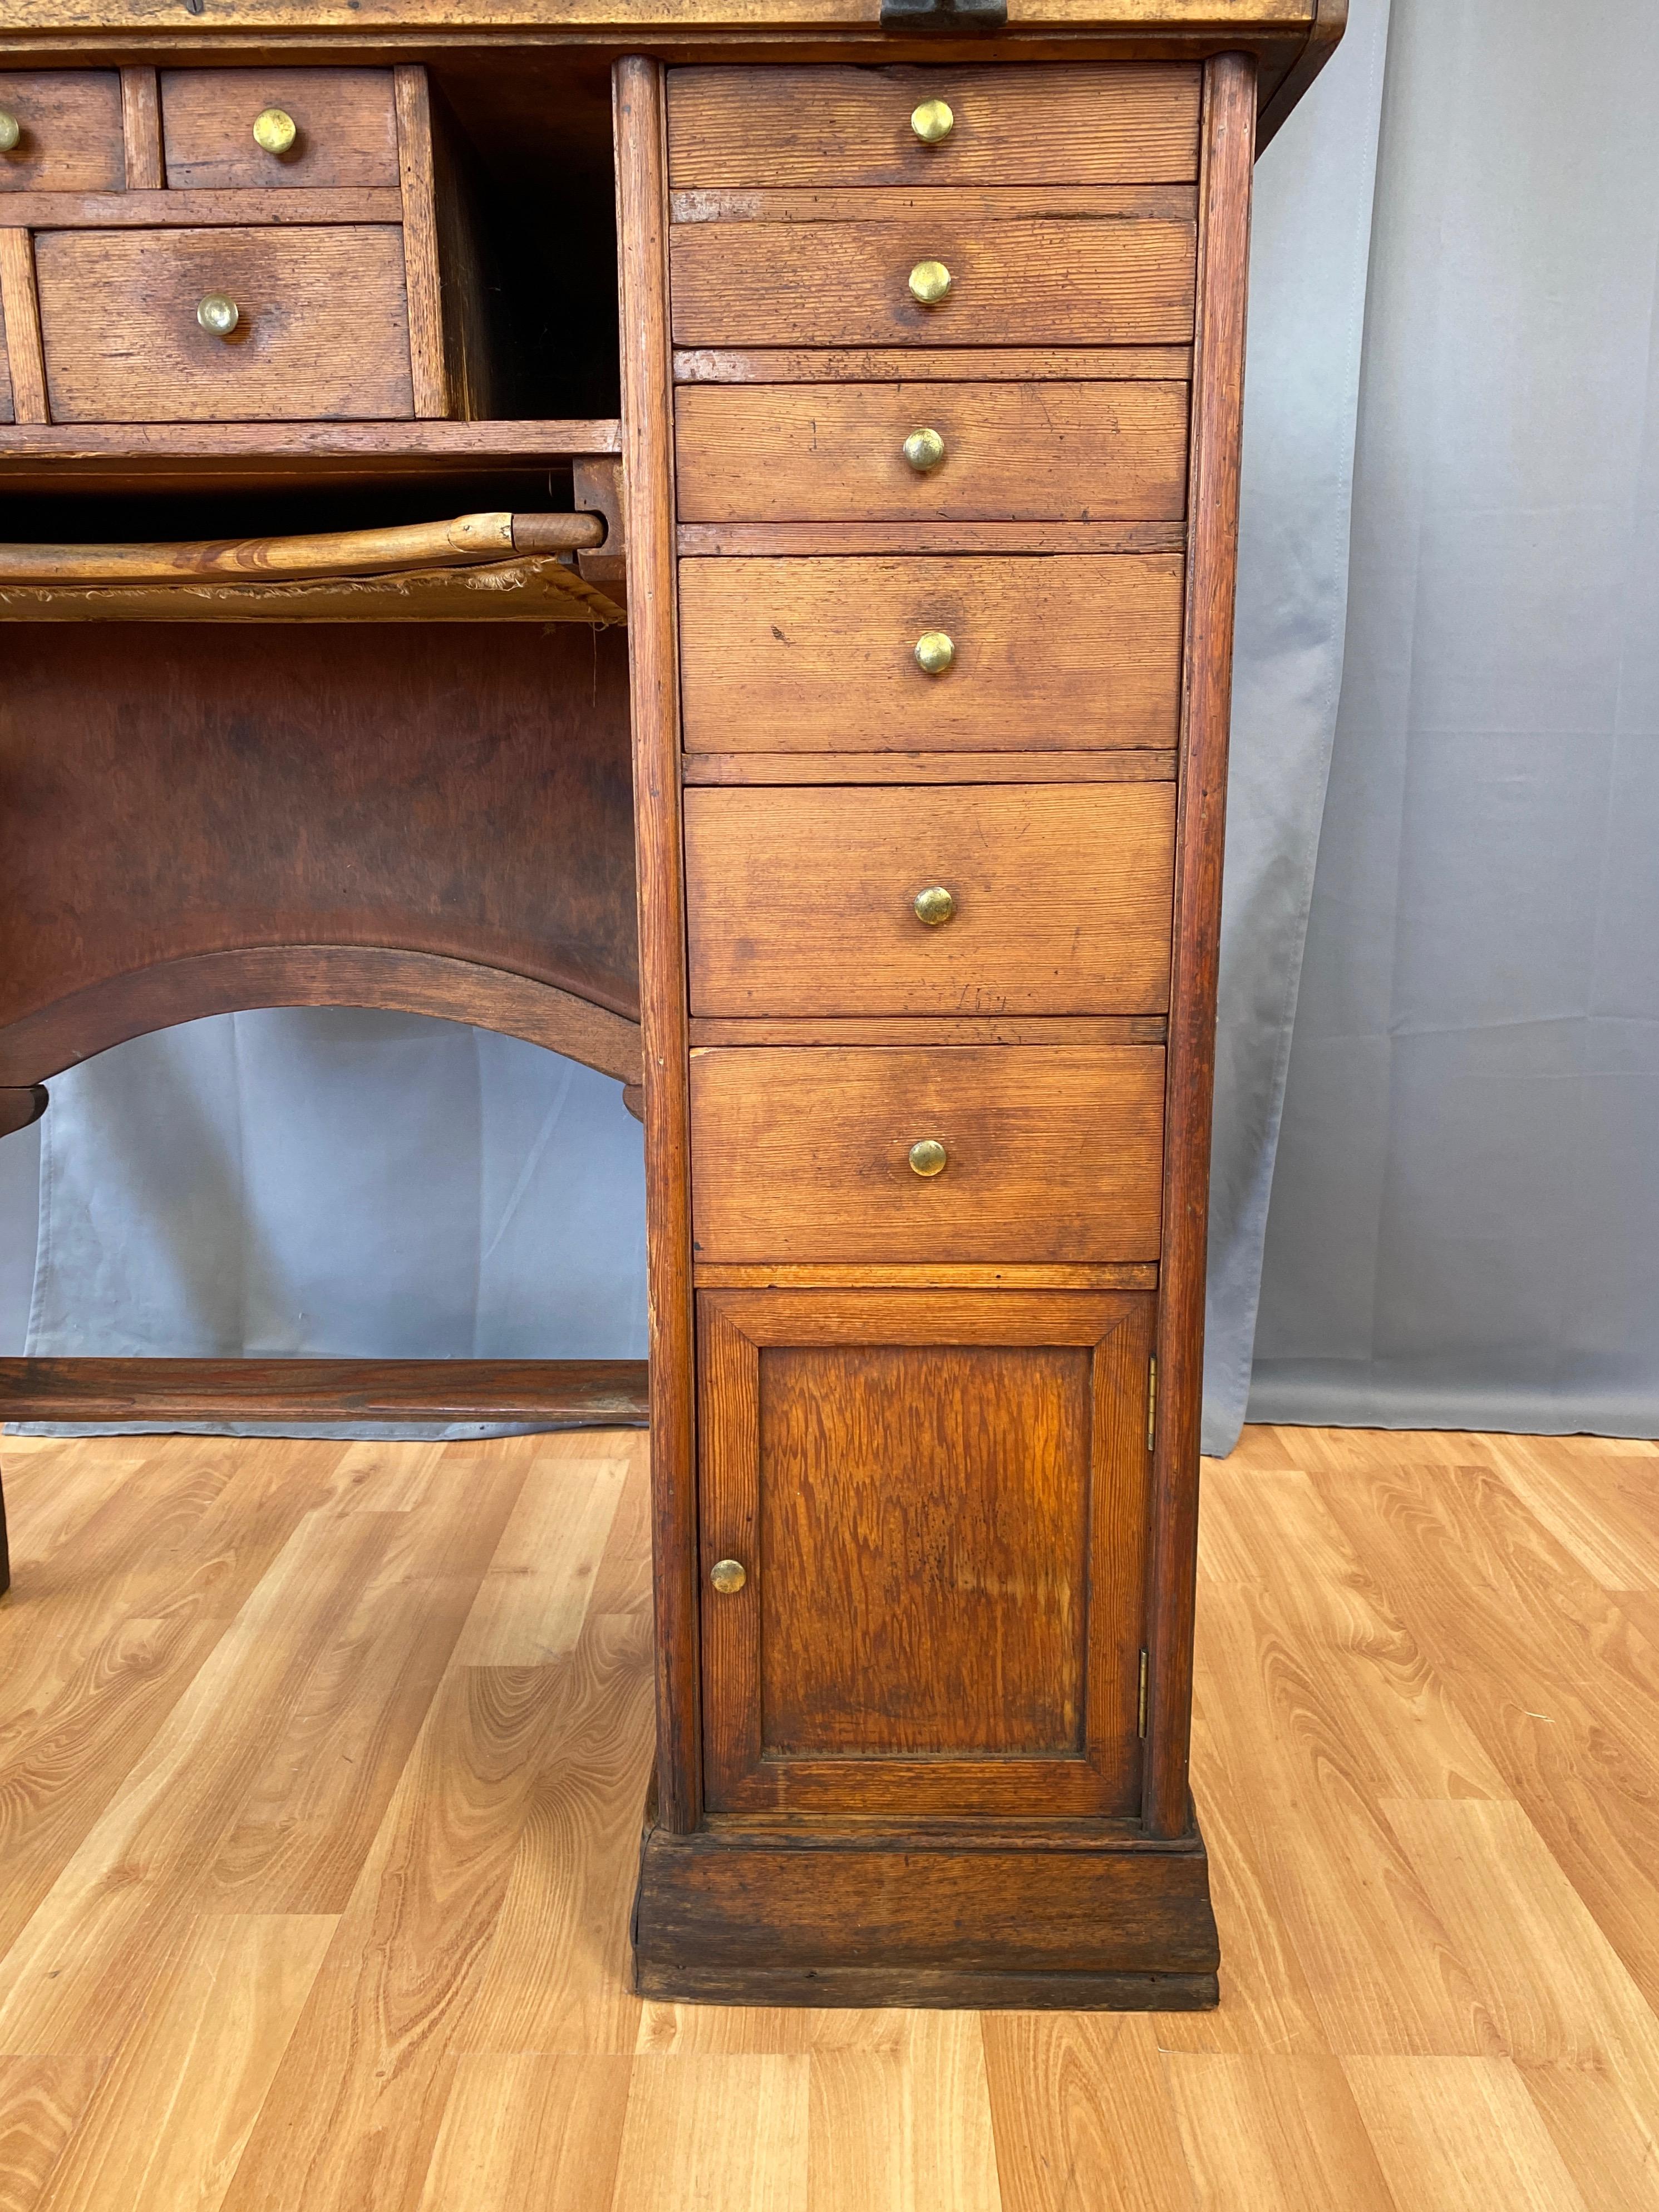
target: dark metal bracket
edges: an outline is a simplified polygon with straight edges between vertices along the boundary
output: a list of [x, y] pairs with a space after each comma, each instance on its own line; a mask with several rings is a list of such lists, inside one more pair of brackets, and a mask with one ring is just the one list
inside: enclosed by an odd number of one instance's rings
[[964, 32], [996, 32], [1007, 28], [1007, 0], [882, 0], [880, 23], [887, 30], [956, 34]]

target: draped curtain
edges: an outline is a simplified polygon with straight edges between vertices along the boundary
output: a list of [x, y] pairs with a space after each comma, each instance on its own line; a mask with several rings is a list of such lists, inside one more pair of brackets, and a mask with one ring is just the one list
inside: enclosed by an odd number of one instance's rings
[[[1243, 1419], [1653, 1433], [1659, 1424], [1659, 416], [1655, 401], [1659, 144], [1648, 117], [1659, 26], [1648, 0], [1352, 0], [1347, 39], [1259, 165], [1216, 1113], [1205, 1442], [1227, 1450]], [[231, 1016], [135, 1042], [58, 1080], [44, 1127], [0, 1145], [0, 1345], [53, 1352], [637, 1357], [644, 1338], [641, 1147], [615, 1085], [526, 1044], [407, 1017], [329, 1010]]]

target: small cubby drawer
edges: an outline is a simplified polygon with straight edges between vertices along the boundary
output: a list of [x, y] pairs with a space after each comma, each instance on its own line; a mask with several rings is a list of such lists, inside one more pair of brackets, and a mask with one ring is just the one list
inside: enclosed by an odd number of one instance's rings
[[398, 184], [398, 137], [392, 74], [389, 69], [279, 67], [164, 70], [159, 79], [166, 180], [169, 187], [187, 189], [387, 188]]
[[1200, 73], [1193, 64], [1106, 65], [1070, 64], [951, 67], [689, 67], [672, 70], [668, 82], [668, 161], [673, 186], [732, 187], [903, 185], [1067, 185], [1192, 181], [1198, 175]]
[[1180, 554], [685, 558], [679, 566], [684, 745], [690, 753], [1087, 750], [1173, 747], [1178, 736], [1184, 564]]
[[0, 191], [98, 192], [120, 191], [125, 182], [120, 76], [115, 70], [0, 71]]
[[[399, 419], [414, 414], [402, 231], [394, 224], [330, 227], [47, 232], [36, 235], [34, 251], [52, 419], [59, 422]], [[228, 328], [214, 328], [211, 316], [228, 322], [221, 301], [235, 310]]]
[[693, 788], [684, 793], [691, 1012], [710, 1017], [1158, 1014], [1168, 1009], [1176, 789], [1173, 783], [923, 787]]
[[693, 1233], [697, 1260], [714, 1263], [1054, 1263], [1154, 1261], [1158, 1255], [1164, 1052], [1158, 1046], [1060, 1044], [1003, 1047], [734, 1047], [696, 1049], [691, 1059]]

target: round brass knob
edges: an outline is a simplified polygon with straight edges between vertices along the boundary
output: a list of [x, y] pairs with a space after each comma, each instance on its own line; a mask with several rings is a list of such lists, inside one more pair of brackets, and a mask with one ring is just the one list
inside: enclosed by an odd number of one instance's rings
[[286, 155], [292, 149], [297, 139], [298, 129], [294, 118], [281, 108], [273, 106], [263, 110], [254, 120], [252, 133], [255, 143], [264, 151], [276, 156]]
[[945, 1146], [937, 1139], [927, 1138], [910, 1146], [908, 1162], [913, 1171], [920, 1176], [930, 1178], [942, 1173], [947, 1164], [947, 1155]]
[[936, 677], [948, 671], [954, 662], [956, 650], [951, 637], [941, 631], [926, 633], [917, 642], [915, 650], [915, 661], [923, 672], [931, 677]]
[[928, 259], [920, 262], [913, 267], [908, 277], [908, 289], [913, 297], [920, 303], [927, 307], [936, 306], [944, 301], [951, 290], [952, 283], [951, 273], [946, 266], [938, 260]]
[[951, 891], [944, 886], [932, 886], [919, 891], [913, 901], [913, 909], [918, 920], [929, 927], [939, 927], [951, 921], [956, 913], [956, 902]]
[[716, 1592], [722, 1595], [731, 1595], [740, 1591], [746, 1583], [746, 1571], [741, 1563], [734, 1559], [726, 1559], [717, 1561], [710, 1571], [710, 1581]]
[[942, 99], [933, 98], [921, 102], [913, 110], [909, 123], [915, 137], [924, 143], [930, 145], [939, 143], [948, 137], [954, 128], [955, 118], [951, 106]]
[[228, 337], [237, 328], [240, 320], [240, 310], [234, 301], [223, 295], [209, 295], [201, 299], [197, 310], [197, 319], [201, 328], [210, 334], [223, 338]]
[[19, 144], [22, 135], [21, 127], [17, 118], [9, 112], [0, 110], [0, 153], [9, 153], [15, 149]]
[[943, 436], [933, 428], [924, 428], [913, 432], [905, 439], [902, 448], [903, 457], [911, 467], [920, 473], [927, 473], [937, 468], [945, 458], [945, 444]]

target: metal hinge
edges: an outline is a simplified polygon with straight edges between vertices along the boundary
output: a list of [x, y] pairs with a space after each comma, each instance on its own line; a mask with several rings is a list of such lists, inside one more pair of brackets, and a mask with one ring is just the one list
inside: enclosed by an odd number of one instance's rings
[[1146, 1448], [1149, 1455], [1154, 1451], [1156, 1433], [1158, 1387], [1158, 1362], [1155, 1355], [1149, 1358], [1148, 1376], [1146, 1432]]
[[1138, 1714], [1138, 1735], [1144, 1740], [1146, 1734], [1149, 1662], [1147, 1651], [1143, 1649], [1139, 1656]]

